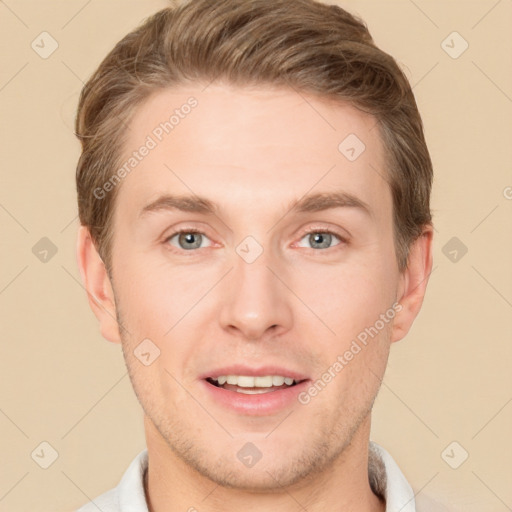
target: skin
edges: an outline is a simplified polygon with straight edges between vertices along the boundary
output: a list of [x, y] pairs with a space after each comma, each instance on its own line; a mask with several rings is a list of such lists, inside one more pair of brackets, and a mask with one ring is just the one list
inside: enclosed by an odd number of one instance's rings
[[[426, 225], [422, 236], [411, 246], [407, 271], [398, 270], [393, 238], [392, 198], [385, 176], [383, 147], [373, 118], [349, 105], [290, 90], [265, 87], [240, 89], [224, 84], [196, 86], [156, 92], [139, 108], [132, 119], [125, 148], [128, 157], [170, 113], [193, 95], [199, 103], [121, 183], [115, 206], [111, 280], [85, 226], [79, 229], [78, 262], [91, 306], [98, 319], [103, 337], [121, 344], [132, 383], [143, 409], [149, 460], [147, 496], [151, 511], [241, 511], [349, 510], [353, 512], [385, 511], [384, 503], [372, 493], [368, 479], [368, 447], [372, 406], [385, 370], [391, 344], [406, 335], [420, 309], [432, 264], [432, 227]], [[301, 372], [316, 380], [345, 352], [359, 333], [376, 322], [397, 301], [402, 310], [306, 406], [298, 403], [275, 414], [250, 416], [229, 411], [204, 393], [199, 375], [233, 362], [251, 365], [275, 364]], [[291, 202], [308, 194], [337, 190], [354, 195], [369, 206], [370, 214], [356, 207], [339, 207], [317, 212], [298, 213], [289, 209]], [[218, 205], [215, 215], [169, 209], [140, 214], [142, 208], [164, 194], [203, 196]], [[351, 132], [364, 142], [366, 149], [353, 163], [337, 150], [340, 143]], [[180, 229], [197, 228], [203, 235], [201, 248], [186, 251], [173, 234]], [[160, 356], [147, 367], [134, 356], [135, 348], [147, 337], [160, 349]], [[263, 253], [249, 265], [235, 250], [246, 236], [252, 236], [262, 247]], [[254, 467], [246, 468], [235, 455], [246, 442], [254, 443], [264, 456]], [[321, 249], [306, 229], [322, 234], [327, 228], [339, 233]]]

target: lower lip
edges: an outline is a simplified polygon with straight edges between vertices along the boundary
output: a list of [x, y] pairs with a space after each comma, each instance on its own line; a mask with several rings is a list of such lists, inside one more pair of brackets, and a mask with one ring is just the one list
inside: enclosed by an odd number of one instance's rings
[[201, 380], [207, 392], [216, 402], [240, 414], [256, 416], [270, 415], [278, 412], [298, 402], [298, 395], [308, 387], [309, 380], [303, 381], [293, 386], [274, 391], [258, 394], [246, 394], [221, 388], [214, 385], [205, 380]]

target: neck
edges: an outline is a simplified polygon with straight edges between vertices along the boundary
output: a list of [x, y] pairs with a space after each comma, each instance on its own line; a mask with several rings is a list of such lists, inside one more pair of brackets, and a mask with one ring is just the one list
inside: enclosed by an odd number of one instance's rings
[[149, 463], [145, 477], [145, 486], [149, 512], [198, 512], [235, 512], [240, 510], [286, 512], [296, 511], [297, 507], [313, 512], [329, 510], [336, 511], [367, 512], [385, 512], [385, 503], [371, 490], [368, 474], [368, 448], [370, 428], [370, 415], [368, 415], [354, 435], [350, 443], [329, 466], [321, 470], [316, 470], [302, 481], [292, 486], [271, 489], [268, 493], [219, 485], [198, 472], [179, 457], [169, 446], [149, 419], [144, 417]]

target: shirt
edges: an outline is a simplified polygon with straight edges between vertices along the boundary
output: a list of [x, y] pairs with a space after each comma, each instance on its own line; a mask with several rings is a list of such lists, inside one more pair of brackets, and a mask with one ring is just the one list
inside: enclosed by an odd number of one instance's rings
[[[376, 495], [383, 497], [386, 501], [386, 512], [416, 512], [415, 496], [410, 485], [394, 460], [386, 450], [371, 440], [369, 446], [369, 477], [371, 488]], [[136, 456], [124, 474], [118, 486], [104, 493], [75, 512], [78, 512], [135, 512], [149, 512], [145, 496], [144, 485], [144, 475], [148, 466], [148, 454], [146, 448]]]

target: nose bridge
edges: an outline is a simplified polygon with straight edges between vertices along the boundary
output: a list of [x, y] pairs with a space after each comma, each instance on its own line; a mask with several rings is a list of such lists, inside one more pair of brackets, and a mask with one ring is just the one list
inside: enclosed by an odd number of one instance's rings
[[276, 334], [290, 328], [292, 317], [287, 290], [270, 269], [276, 266], [275, 259], [270, 250], [258, 249], [250, 239], [238, 245], [233, 262], [234, 268], [230, 275], [220, 317], [223, 329], [240, 332], [245, 338], [255, 340], [262, 337], [267, 331], [274, 330]]

